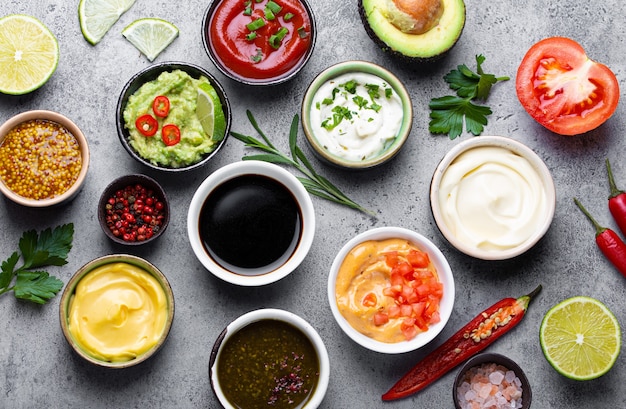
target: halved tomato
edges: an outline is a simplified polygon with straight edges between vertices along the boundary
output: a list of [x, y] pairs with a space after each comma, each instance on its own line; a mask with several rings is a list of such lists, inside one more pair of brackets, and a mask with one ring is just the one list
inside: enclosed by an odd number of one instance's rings
[[619, 84], [614, 73], [606, 66], [590, 59], [581, 45], [571, 39], [563, 37], [551, 37], [540, 41], [531, 47], [524, 57], [518, 69], [516, 80], [516, 90], [518, 98], [525, 109], [536, 121], [551, 131], [563, 135], [573, 135], [582, 134], [598, 127], [611, 117], [617, 107], [620, 95]]

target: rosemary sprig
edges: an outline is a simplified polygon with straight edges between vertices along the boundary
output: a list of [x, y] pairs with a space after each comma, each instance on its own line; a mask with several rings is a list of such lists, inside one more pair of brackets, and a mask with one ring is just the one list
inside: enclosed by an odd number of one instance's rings
[[253, 137], [234, 132], [230, 132], [232, 136], [241, 141], [244, 142], [245, 146], [255, 148], [265, 152], [261, 154], [245, 156], [241, 160], [259, 160], [276, 164], [282, 164], [289, 165], [297, 169], [304, 177], [297, 176], [298, 179], [309, 193], [319, 197], [348, 207], [362, 212], [374, 217], [376, 217], [375, 213], [363, 207], [352, 200], [343, 193], [327, 179], [316, 172], [309, 161], [305, 156], [303, 152], [297, 145], [297, 138], [299, 122], [299, 118], [297, 114], [293, 117], [290, 129], [289, 140], [289, 146], [291, 157], [281, 152], [273, 145], [265, 134], [260, 128], [256, 120], [250, 110], [246, 110], [247, 117], [254, 128], [262, 138], [265, 143]]

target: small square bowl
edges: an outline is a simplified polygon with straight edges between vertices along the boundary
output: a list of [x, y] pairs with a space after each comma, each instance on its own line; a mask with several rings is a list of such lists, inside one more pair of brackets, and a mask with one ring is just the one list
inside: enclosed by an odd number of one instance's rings
[[[136, 256], [124, 254], [113, 254], [94, 259], [83, 266], [74, 274], [63, 290], [59, 311], [61, 329], [69, 345], [85, 361], [100, 367], [115, 369], [122, 369], [140, 364], [156, 354], [162, 347], [168, 337], [174, 318], [174, 298], [171, 287], [165, 275], [155, 266], [146, 260]], [[105, 269], [121, 273], [114, 281], [105, 276], [99, 279], [92, 277], [89, 285], [81, 285], [81, 281], [89, 278], [91, 274], [100, 274]], [[142, 300], [141, 307], [148, 306], [148, 310], [138, 310], [126, 302], [125, 296], [135, 300]], [[132, 345], [122, 345], [116, 340], [134, 337]], [[80, 308], [81, 303], [88, 303], [93, 300], [92, 306], [83, 304], [84, 308]], [[117, 286], [123, 286], [122, 291], [115, 291]], [[107, 342], [114, 342], [118, 345], [107, 345]], [[150, 336], [154, 329], [154, 337]], [[148, 344], [145, 339], [152, 340]]]
[[[56, 112], [44, 110], [32, 110], [15, 115], [3, 123], [0, 127], [0, 146], [2, 151], [8, 134], [14, 129], [33, 122], [35, 127], [48, 128], [47, 122], [56, 127], [61, 127], [52, 131], [52, 137], [67, 137], [68, 139], [56, 144], [45, 144], [41, 141], [36, 143], [23, 158], [17, 157], [15, 153], [3, 153], [1, 157], [0, 168], [3, 168], [0, 180], [0, 191], [8, 198], [19, 205], [36, 208], [44, 208], [68, 203], [79, 193], [86, 179], [90, 158], [90, 153], [87, 139], [78, 126], [67, 117]], [[41, 193], [34, 194], [27, 197], [12, 190], [12, 185], [4, 179], [10, 175], [9, 169], [25, 163], [33, 163], [48, 154], [52, 146], [62, 147], [75, 145], [69, 134], [74, 137], [78, 152], [63, 152], [64, 158], [60, 158], [58, 148], [52, 151], [54, 159], [62, 161], [61, 166], [62, 172], [50, 170], [50, 174], [33, 170], [29, 167], [23, 171], [28, 172], [19, 177], [20, 183], [30, 183], [35, 190], [45, 184], [57, 185], [57, 191], [49, 194], [43, 198], [37, 198]], [[75, 180], [71, 185], [63, 187], [63, 178], [67, 178], [68, 171], [73, 172], [70, 177]], [[76, 154], [80, 155], [80, 170], [73, 169], [77, 158]], [[24, 147], [23, 142], [19, 141], [19, 146]], [[58, 132], [63, 130], [64, 129], [68, 132]], [[41, 170], [40, 164], [37, 170]], [[27, 174], [32, 171], [32, 175]]]
[[[413, 109], [411, 99], [404, 85], [394, 74], [382, 67], [370, 62], [362, 61], [347, 61], [332, 66], [321, 72], [310, 84], [304, 96], [301, 108], [302, 126], [307, 140], [316, 155], [326, 162], [337, 167], [355, 170], [372, 168], [384, 164], [397, 155], [409, 137], [413, 121]], [[344, 118], [336, 125], [325, 126], [336, 114], [327, 101], [342, 99], [337, 107], [342, 108], [346, 103], [348, 108], [357, 103], [354, 98], [361, 98], [359, 105], [355, 105], [350, 118]], [[357, 80], [356, 94], [350, 89], [341, 90], [343, 84], [353, 81]], [[373, 85], [378, 87], [378, 98], [372, 99], [369, 91]], [[382, 108], [374, 110], [374, 102]], [[328, 132], [325, 127], [332, 127]]]
[[141, 174], [131, 174], [119, 177], [110, 183], [104, 190], [99, 199], [97, 212], [100, 226], [107, 237], [118, 244], [133, 246], [142, 245], [154, 241], [164, 233], [169, 224], [170, 216], [170, 205], [165, 191], [159, 183], [151, 177]]
[[453, 147], [443, 158], [435, 169], [430, 185], [430, 204], [433, 217], [441, 233], [453, 247], [472, 257], [485, 260], [505, 260], [521, 255], [530, 249], [545, 235], [553, 220], [556, 204], [556, 191], [553, 179], [547, 166], [535, 152], [520, 142], [504, 136], [479, 136], [464, 141]]
[[242, 286], [260, 286], [273, 283], [292, 273], [306, 257], [312, 244], [315, 232], [315, 214], [311, 198], [301, 182], [287, 170], [275, 164], [253, 160], [244, 160], [221, 167], [206, 178], [197, 189], [189, 206], [187, 222], [189, 240], [196, 257], [213, 275], [229, 283]]
[[[451, 315], [455, 297], [455, 287], [453, 275], [447, 260], [440, 250], [423, 235], [401, 227], [380, 227], [363, 232], [350, 240], [340, 249], [331, 266], [327, 287], [329, 304], [333, 315], [340, 328], [355, 342], [372, 351], [388, 354], [398, 354], [417, 350], [430, 342], [443, 330]], [[388, 253], [393, 253], [397, 247], [385, 243], [389, 240], [405, 242], [427, 254], [430, 261], [428, 269], [434, 268], [437, 277], [442, 286], [443, 295], [439, 303], [439, 320], [429, 324], [427, 329], [418, 333], [415, 337], [409, 340], [403, 338], [393, 342], [389, 336], [402, 337], [400, 325], [403, 321], [403, 317], [389, 318], [389, 322], [378, 327], [373, 316], [382, 306], [386, 308], [384, 299], [391, 297], [384, 293], [386, 287], [391, 286], [391, 274], [386, 267], [382, 266]], [[350, 296], [348, 306], [360, 306], [354, 312], [354, 325], [339, 309], [337, 297], [337, 285], [340, 280]], [[341, 266], [347, 258], [355, 265], [352, 276], [340, 277]], [[361, 248], [357, 254], [352, 252], [355, 247], [368, 242], [378, 243], [370, 248]], [[374, 294], [375, 303], [371, 306], [366, 304], [367, 294]], [[368, 258], [360, 257], [370, 254], [374, 254]]]
[[[313, 52], [317, 35], [315, 16], [308, 0], [294, 0], [287, 3], [275, 2], [281, 9], [270, 19], [266, 12], [268, 0], [257, 0], [247, 5], [237, 0], [213, 0], [207, 8], [203, 18], [201, 36], [206, 53], [219, 71], [227, 77], [242, 84], [253, 86], [275, 86], [289, 81], [299, 74], [310, 58]], [[262, 20], [264, 26], [278, 30], [287, 29], [286, 36], [271, 47], [277, 48], [266, 57], [261, 53], [274, 33], [264, 31], [265, 27], [258, 31], [248, 28], [249, 23]], [[254, 33], [256, 38], [248, 40], [244, 36]], [[291, 14], [292, 18], [286, 18], [286, 14]], [[231, 18], [235, 14], [240, 18]], [[249, 12], [244, 14], [248, 7]]]
[[[205, 165], [215, 156], [225, 144], [228, 138], [232, 121], [232, 115], [230, 103], [225, 91], [219, 82], [204, 68], [189, 63], [175, 62], [164, 62], [152, 65], [134, 75], [125, 85], [118, 99], [116, 110], [116, 124], [118, 136], [122, 145], [131, 157], [143, 165], [159, 171], [175, 173], [196, 169]], [[212, 150], [201, 155], [200, 159], [192, 163], [171, 165], [154, 162], [143, 157], [130, 143], [130, 133], [125, 124], [124, 113], [130, 97], [138, 91], [141, 86], [148, 82], [155, 81], [163, 73], [176, 71], [180, 70], [187, 74], [193, 79], [206, 78], [215, 91], [220, 101], [225, 121], [224, 137], [218, 141]], [[173, 151], [176, 146], [171, 147], [161, 144], [153, 148], [168, 150], [168, 157], [176, 155]], [[194, 146], [195, 141], [186, 143], [184, 132], [181, 128], [182, 138], [178, 146]], [[168, 124], [167, 117], [162, 120], [163, 125]], [[158, 139], [159, 132], [151, 138]], [[170, 113], [175, 109], [172, 105]]]
[[[495, 353], [483, 353], [470, 358], [461, 368], [456, 376], [453, 386], [452, 392], [455, 409], [467, 409], [473, 407], [467, 405], [463, 406], [462, 403], [467, 403], [479, 395], [478, 391], [475, 393], [469, 391], [469, 396], [465, 395], [472, 387], [470, 370], [483, 373], [489, 378], [489, 374], [498, 368], [500, 373], [491, 378], [489, 383], [485, 382], [486, 387], [491, 388], [493, 381], [496, 386], [502, 384], [511, 385], [511, 389], [503, 393], [501, 392], [497, 393], [509, 408], [528, 409], [531, 407], [532, 397], [532, 393], [530, 384], [524, 372], [518, 364], [506, 356]], [[521, 404], [519, 397], [514, 404], [512, 401], [511, 391], [521, 391]], [[506, 374], [511, 370], [513, 374]]]
[[[240, 316], [228, 325], [217, 338], [211, 352], [209, 366], [209, 376], [212, 389], [222, 406], [227, 409], [243, 408], [247, 404], [251, 407], [271, 406], [272, 399], [279, 401], [287, 395], [292, 386], [295, 391], [291, 398], [299, 401], [295, 407], [305, 409], [314, 409], [319, 407], [327, 391], [330, 375], [330, 365], [328, 353], [321, 337], [307, 321], [295, 314], [284, 310], [267, 308], [252, 311]], [[264, 376], [273, 376], [267, 380], [273, 386], [264, 392], [259, 390], [257, 402], [231, 402], [229, 398], [246, 399], [252, 394], [237, 393], [237, 388], [242, 387], [245, 392], [251, 391], [249, 384], [238, 385], [236, 380], [247, 381], [254, 378], [254, 385], [263, 384]], [[257, 356], [268, 357], [268, 362], [258, 363], [264, 365], [260, 374], [254, 372], [259, 366], [249, 364], [250, 359], [243, 356], [233, 357], [232, 353], [239, 344], [246, 346], [237, 350]], [[221, 379], [220, 364], [226, 365], [231, 362], [239, 362], [244, 364], [228, 368], [235, 373], [235, 379]], [[303, 384], [310, 385], [312, 389], [301, 390]], [[263, 354], [259, 354], [255, 347], [263, 350]], [[264, 335], [259, 337], [260, 330]]]

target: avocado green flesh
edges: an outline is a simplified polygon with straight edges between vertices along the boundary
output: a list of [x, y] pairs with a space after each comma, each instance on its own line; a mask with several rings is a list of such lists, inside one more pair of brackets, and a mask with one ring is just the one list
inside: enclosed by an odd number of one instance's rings
[[422, 34], [410, 34], [404, 33], [391, 24], [387, 17], [387, 0], [361, 0], [359, 5], [361, 17], [368, 34], [383, 50], [409, 58], [427, 60], [441, 56], [456, 44], [463, 30], [465, 23], [465, 5], [463, 0], [442, 0], [444, 9], [438, 24], [430, 30]]

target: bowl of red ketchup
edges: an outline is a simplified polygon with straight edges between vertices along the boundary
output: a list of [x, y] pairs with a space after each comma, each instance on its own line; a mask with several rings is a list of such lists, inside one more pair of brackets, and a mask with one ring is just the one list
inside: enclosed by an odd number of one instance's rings
[[306, 64], [312, 54], [316, 38], [315, 19], [311, 8], [306, 0], [252, 0], [248, 1], [234, 0], [212, 0], [205, 13], [202, 25], [202, 40], [207, 54], [216, 67], [226, 76], [238, 82], [249, 85], [275, 85], [283, 83], [295, 77]]

